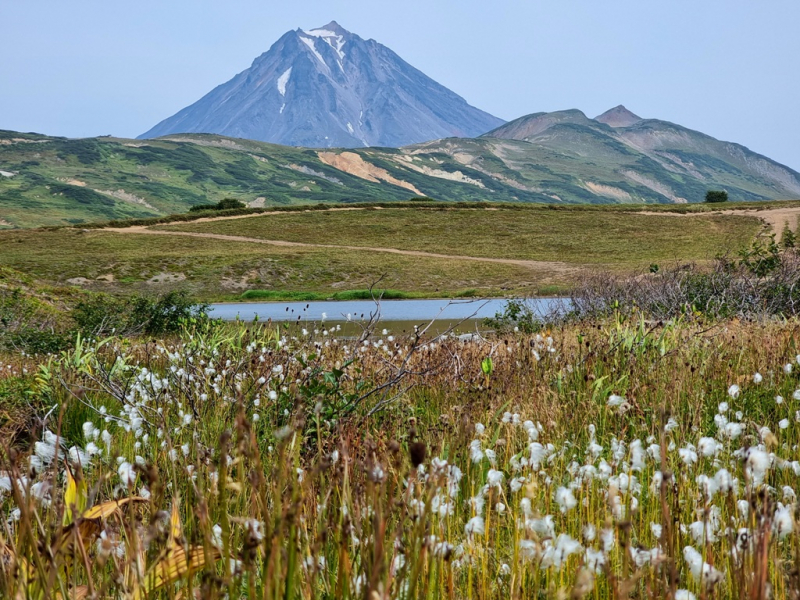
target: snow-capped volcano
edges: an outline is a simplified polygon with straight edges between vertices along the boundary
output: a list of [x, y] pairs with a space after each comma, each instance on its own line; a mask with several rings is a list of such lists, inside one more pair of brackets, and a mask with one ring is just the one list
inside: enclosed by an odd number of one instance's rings
[[373, 40], [365, 40], [343, 28], [334, 21], [320, 28], [287, 32], [268, 51], [257, 58], [250, 67], [188, 107], [160, 123], [140, 137], [149, 138], [178, 133], [213, 133], [289, 145], [315, 147], [398, 146], [447, 137], [474, 137], [502, 124], [502, 120], [471, 106], [461, 97], [437, 83], [404, 61], [390, 49]]

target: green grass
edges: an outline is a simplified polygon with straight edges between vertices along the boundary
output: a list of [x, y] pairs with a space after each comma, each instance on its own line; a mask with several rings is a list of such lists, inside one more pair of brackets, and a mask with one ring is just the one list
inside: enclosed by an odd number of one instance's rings
[[[359, 290], [349, 290], [328, 294], [324, 293], [266, 290], [248, 290], [241, 295], [242, 300], [289, 301], [348, 300], [370, 300], [374, 298], [382, 298], [386, 300], [399, 299], [409, 299], [418, 297], [422, 295], [393, 290], [381, 289], [370, 290], [366, 289]], [[463, 292], [455, 295], [463, 298]]]
[[[48, 230], [15, 230], [0, 232], [0, 263], [54, 285], [79, 280], [89, 289], [126, 293], [185, 289], [203, 300], [237, 300], [246, 292], [265, 293], [260, 299], [289, 299], [291, 294], [305, 294], [304, 298], [328, 298], [365, 289], [380, 280], [381, 287], [414, 297], [488, 296], [562, 293], [583, 274], [600, 268], [618, 272], [642, 270], [653, 264], [709, 260], [719, 253], [733, 253], [746, 246], [761, 229], [760, 221], [750, 216], [724, 215], [686, 217], [638, 214], [623, 210], [604, 210], [501, 207], [497, 210], [431, 207], [423, 208], [285, 212], [219, 221], [172, 224], [156, 228], [168, 231], [196, 232], [356, 247], [352, 249], [289, 247], [193, 237], [109, 232], [98, 229], [59, 228]], [[458, 259], [397, 255], [356, 249], [362, 247], [385, 247], [447, 255], [542, 261], [531, 265], [499, 264]]]
[[[380, 286], [412, 295], [449, 297], [471, 290], [478, 296], [495, 296], [536, 293], [540, 286], [551, 285], [568, 286], [568, 277], [551, 269], [527, 269], [519, 266], [427, 258], [416, 258], [358, 251], [332, 251], [315, 248], [291, 248], [194, 238], [113, 233], [96, 230], [59, 229], [51, 231], [20, 230], [0, 232], [0, 262], [45, 283], [68, 285], [68, 280], [85, 279], [82, 288], [120, 293], [152, 293], [184, 288], [202, 300], [239, 300], [242, 293], [250, 289], [286, 293], [302, 292], [325, 298], [350, 290], [363, 290], [381, 280]], [[148, 281], [162, 273], [177, 275], [186, 279], [153, 284]]]
[[392, 208], [351, 212], [284, 213], [215, 222], [176, 224], [156, 227], [163, 230], [218, 234], [298, 242], [365, 247], [384, 247], [452, 255], [563, 262], [575, 264], [602, 264], [636, 268], [666, 261], [705, 261], [720, 253], [735, 252], [748, 245], [762, 226], [754, 217], [734, 215], [713, 215], [688, 218], [666, 215], [640, 214], [624, 211], [476, 209], [428, 210], [421, 207], [413, 210]]

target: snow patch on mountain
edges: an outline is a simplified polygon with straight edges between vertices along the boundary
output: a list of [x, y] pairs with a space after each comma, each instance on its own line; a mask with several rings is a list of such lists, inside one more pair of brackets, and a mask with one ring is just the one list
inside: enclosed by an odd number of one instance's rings
[[323, 65], [327, 66], [327, 64], [322, 56], [316, 48], [315, 44], [313, 39], [307, 38], [300, 35], [300, 40], [305, 44], [318, 59]]
[[277, 88], [281, 96], [285, 96], [286, 90], [286, 86], [290, 78], [292, 70], [292, 67], [290, 67], [277, 79]]
[[304, 30], [303, 32], [308, 35], [315, 37], [342, 37], [333, 32], [328, 30], [322, 29], [313, 29], [311, 30]]
[[315, 30], [304, 31], [305, 34], [322, 39], [336, 52], [340, 60], [343, 60], [345, 55], [342, 48], [346, 42], [343, 36], [331, 31], [323, 29], [313, 29]]

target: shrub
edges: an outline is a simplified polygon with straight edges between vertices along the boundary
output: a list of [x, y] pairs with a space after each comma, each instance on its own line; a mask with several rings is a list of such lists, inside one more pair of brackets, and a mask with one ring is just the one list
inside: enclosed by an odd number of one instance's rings
[[90, 299], [79, 302], [73, 310], [71, 315], [76, 325], [77, 331], [86, 336], [102, 336], [114, 333], [123, 336], [142, 334], [154, 335], [178, 332], [183, 323], [193, 318], [206, 318], [208, 305], [195, 303], [185, 291], [174, 291], [158, 297], [137, 295], [130, 298], [118, 298], [104, 294], [100, 294]]
[[727, 191], [711, 190], [707, 190], [705, 197], [705, 202], [710, 203], [719, 203], [726, 202], [729, 200]]
[[496, 313], [494, 317], [484, 319], [484, 324], [499, 333], [505, 333], [511, 331], [518, 331], [527, 334], [535, 333], [539, 331], [543, 328], [543, 316], [537, 312], [527, 303], [523, 300], [513, 299], [507, 302], [502, 313]]
[[0, 287], [0, 349], [6, 349], [20, 351], [30, 354], [45, 354], [59, 351], [69, 346], [71, 337], [58, 319], [56, 309], [41, 302], [30, 293], [21, 287]]
[[795, 232], [789, 227], [788, 223], [786, 223], [782, 232], [781, 245], [786, 249], [794, 248], [796, 246], [797, 240]]
[[246, 204], [238, 200], [231, 198], [226, 198], [217, 203], [216, 208], [217, 210], [221, 210], [240, 209], [247, 208]]
[[226, 198], [215, 204], [203, 204], [190, 207], [189, 212], [212, 211], [235, 210], [245, 209], [248, 208], [246, 204], [238, 200], [231, 198]]
[[213, 204], [203, 204], [201, 205], [196, 205], [189, 208], [189, 212], [195, 212], [212, 211], [217, 210], [217, 205]]
[[650, 319], [665, 320], [682, 316], [693, 318], [721, 318], [736, 317], [754, 319], [774, 316], [791, 317], [800, 315], [800, 256], [794, 249], [780, 252], [773, 239], [766, 244], [757, 243], [742, 253], [739, 261], [723, 257], [718, 258], [711, 268], [702, 268], [692, 264], [681, 264], [646, 275], [617, 277], [610, 274], [596, 274], [585, 279], [572, 291], [570, 317], [580, 320], [605, 317], [617, 313], [630, 314], [639, 313]]

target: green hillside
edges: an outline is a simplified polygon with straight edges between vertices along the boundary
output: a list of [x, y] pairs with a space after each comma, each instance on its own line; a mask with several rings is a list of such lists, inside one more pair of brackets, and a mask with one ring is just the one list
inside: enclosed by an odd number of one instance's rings
[[392, 202], [423, 195], [447, 202], [501, 202], [563, 204], [660, 204], [701, 202], [707, 189], [727, 189], [732, 200], [755, 201], [800, 197], [800, 173], [741, 147], [663, 121], [639, 119], [629, 112], [631, 124], [614, 127], [574, 110], [525, 116], [477, 139], [450, 138], [398, 149], [378, 148], [330, 151], [290, 147], [211, 135], [179, 135], [144, 141], [106, 137], [73, 139], [0, 131], [0, 229], [89, 223], [114, 219], [152, 217], [184, 212], [192, 207], [233, 197], [253, 207], [327, 203]]

